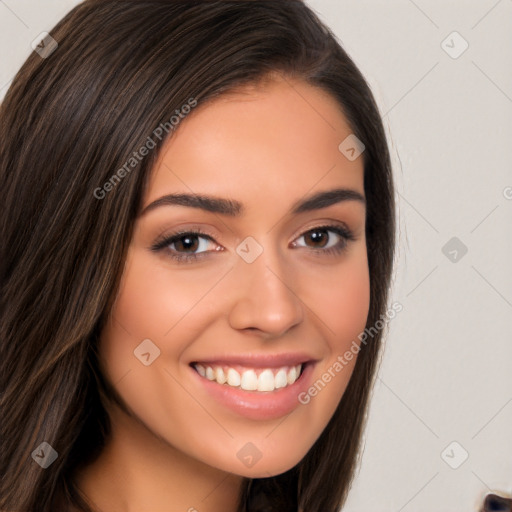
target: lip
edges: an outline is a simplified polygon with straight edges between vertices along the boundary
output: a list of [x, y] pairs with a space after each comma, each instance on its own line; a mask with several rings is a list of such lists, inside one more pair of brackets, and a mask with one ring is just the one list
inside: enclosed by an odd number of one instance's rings
[[277, 368], [285, 366], [297, 366], [295, 365], [316, 361], [313, 357], [304, 353], [297, 353], [267, 354], [249, 354], [235, 355], [231, 354], [221, 355], [205, 359], [197, 359], [189, 364], [199, 363], [205, 365], [241, 366], [255, 368]]
[[277, 390], [267, 392], [247, 391], [221, 384], [201, 376], [193, 367], [189, 366], [194, 382], [219, 404], [238, 415], [253, 420], [268, 420], [280, 418], [290, 413], [298, 407], [302, 405], [298, 399], [299, 394], [307, 390], [310, 386], [313, 371], [316, 361], [292, 354], [285, 354], [281, 356], [251, 356], [247, 357], [233, 356], [229, 358], [225, 357], [198, 361], [202, 364], [212, 364], [216, 362], [227, 364], [236, 364], [258, 368], [270, 368], [298, 364], [304, 364], [301, 375], [293, 384]]

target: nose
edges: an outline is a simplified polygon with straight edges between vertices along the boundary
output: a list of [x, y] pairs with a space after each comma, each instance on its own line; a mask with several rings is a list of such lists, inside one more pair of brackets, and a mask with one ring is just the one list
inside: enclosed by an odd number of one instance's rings
[[232, 278], [236, 286], [234, 290], [234, 298], [229, 314], [229, 321], [231, 328], [239, 330], [255, 330], [269, 338], [276, 338], [282, 336], [289, 330], [303, 321], [304, 306], [291, 285], [295, 282], [290, 270], [286, 271], [284, 265], [278, 265], [275, 259], [270, 260], [265, 251], [251, 264], [239, 260]]

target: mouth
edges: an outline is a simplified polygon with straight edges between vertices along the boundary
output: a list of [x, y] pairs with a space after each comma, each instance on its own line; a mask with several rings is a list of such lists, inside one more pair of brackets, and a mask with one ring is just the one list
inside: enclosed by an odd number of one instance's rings
[[276, 367], [253, 367], [239, 364], [216, 362], [197, 362], [191, 363], [191, 367], [202, 377], [210, 381], [214, 381], [218, 384], [240, 390], [262, 392], [273, 392], [293, 385], [301, 376], [308, 361], [292, 365], [284, 365]]
[[272, 420], [285, 416], [300, 407], [304, 407], [298, 398], [311, 384], [318, 359], [314, 359], [307, 354], [288, 353], [284, 354], [258, 354], [238, 355], [226, 354], [215, 358], [196, 360], [189, 363], [193, 384], [199, 396], [203, 393], [226, 411], [233, 413], [238, 417], [242, 416], [250, 420]]

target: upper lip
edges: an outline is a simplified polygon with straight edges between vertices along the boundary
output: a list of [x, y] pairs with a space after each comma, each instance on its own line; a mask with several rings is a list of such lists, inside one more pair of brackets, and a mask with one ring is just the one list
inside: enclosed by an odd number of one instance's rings
[[258, 368], [269, 368], [287, 366], [294, 366], [315, 361], [315, 357], [302, 353], [290, 353], [270, 354], [245, 354], [235, 355], [233, 354], [197, 359], [191, 362], [191, 364], [222, 365], [237, 365]]

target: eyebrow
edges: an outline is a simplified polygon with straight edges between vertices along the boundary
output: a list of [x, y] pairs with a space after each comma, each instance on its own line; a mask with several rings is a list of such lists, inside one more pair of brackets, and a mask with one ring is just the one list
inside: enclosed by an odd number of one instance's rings
[[[155, 200], [144, 208], [141, 215], [162, 206], [171, 206], [175, 205], [201, 209], [210, 212], [236, 217], [240, 216], [244, 212], [244, 208], [243, 204], [235, 200], [200, 194], [191, 194], [177, 193], [163, 196]], [[291, 209], [292, 215], [328, 207], [341, 202], [350, 201], [356, 201], [366, 206], [365, 197], [356, 190], [344, 188], [339, 188], [330, 190], [318, 192], [294, 203]]]

